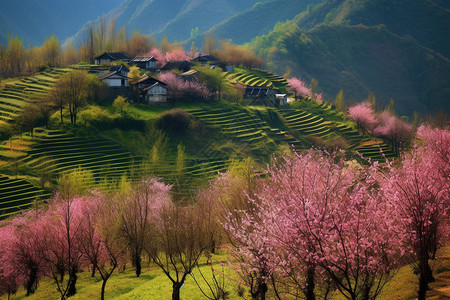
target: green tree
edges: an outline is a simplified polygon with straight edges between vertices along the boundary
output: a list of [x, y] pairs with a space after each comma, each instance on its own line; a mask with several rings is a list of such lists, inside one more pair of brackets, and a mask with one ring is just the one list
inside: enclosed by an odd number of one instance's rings
[[125, 109], [129, 106], [129, 104], [127, 100], [127, 98], [125, 98], [119, 95], [120, 96], [117, 96], [113, 103], [113, 106], [114, 108], [119, 110], [121, 114], [122, 114]]
[[59, 194], [62, 199], [71, 199], [76, 196], [85, 195], [92, 187], [92, 183], [94, 182], [93, 177], [92, 171], [84, 169], [80, 167], [69, 172], [62, 174], [57, 180]]
[[185, 146], [181, 143], [177, 145], [177, 152], [176, 165], [176, 169], [177, 179], [178, 183], [181, 183], [183, 179], [184, 172], [186, 160], [185, 155]]
[[314, 100], [316, 100], [317, 97], [316, 96], [317, 92], [318, 80], [314, 78], [312, 78], [311, 81], [310, 85], [311, 97]]
[[206, 66], [204, 67], [194, 67], [199, 72], [200, 76], [199, 75], [200, 81], [204, 82], [211, 91], [217, 93], [219, 102], [221, 99], [222, 91], [226, 89], [230, 84], [225, 78], [223, 73], [220, 68], [215, 68], [213, 69]]
[[[69, 109], [70, 118], [72, 124], [76, 124], [77, 120], [77, 115], [79, 110], [86, 102], [88, 91], [88, 87], [87, 72], [82, 70], [74, 70], [64, 75], [55, 83], [54, 88], [54, 94], [53, 96], [58, 102], [62, 103], [62, 98], [65, 98]], [[60, 106], [61, 118], [62, 122], [62, 110], [65, 106]]]
[[53, 35], [48, 39], [46, 40], [41, 48], [41, 53], [42, 59], [45, 65], [47, 65], [51, 67], [54, 67], [59, 65], [60, 53], [60, 44], [58, 39]]
[[391, 115], [395, 115], [394, 102], [393, 97], [392, 99], [391, 97], [390, 102], [386, 108], [386, 111], [390, 113]]
[[370, 104], [373, 111], [376, 111], [377, 109], [377, 103], [375, 95], [371, 92], [369, 92], [367, 100]]
[[344, 98], [344, 94], [342, 88], [337, 95], [336, 98], [335, 102], [335, 106], [337, 111], [344, 112], [345, 108]]

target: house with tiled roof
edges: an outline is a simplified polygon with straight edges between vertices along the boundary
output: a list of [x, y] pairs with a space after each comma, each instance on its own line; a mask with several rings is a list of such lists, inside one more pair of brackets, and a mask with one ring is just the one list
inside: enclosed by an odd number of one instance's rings
[[129, 76], [128, 78], [129, 69], [123, 66], [112, 66], [106, 73], [101, 75], [97, 77], [99, 80], [104, 82], [110, 87], [128, 87], [129, 85]]
[[137, 56], [131, 60], [131, 63], [134, 64], [141, 69], [150, 70], [155, 70], [156, 68], [156, 63], [158, 60], [154, 57], [153, 56], [149, 57], [139, 56]]
[[151, 104], [156, 104], [163, 103], [167, 102], [167, 84], [144, 73], [139, 80], [131, 83], [134, 89], [138, 94], [138, 101], [142, 103]]
[[275, 105], [276, 103], [276, 93], [274, 89], [268, 87], [260, 86], [247, 86], [245, 90], [244, 91], [244, 99], [248, 99], [252, 100], [250, 104], [251, 105]]
[[97, 65], [106, 63], [110, 63], [114, 61], [122, 61], [127, 63], [131, 60], [122, 52], [106, 52], [94, 58], [95, 64]]
[[183, 72], [185, 72], [189, 71], [192, 65], [193, 64], [188, 61], [185, 60], [181, 61], [170, 61], [165, 64], [161, 69], [161, 71], [166, 71], [170, 70], [177, 69]]

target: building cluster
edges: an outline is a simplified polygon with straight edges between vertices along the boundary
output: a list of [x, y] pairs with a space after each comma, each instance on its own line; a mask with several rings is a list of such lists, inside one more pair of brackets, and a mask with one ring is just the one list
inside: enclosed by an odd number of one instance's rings
[[[110, 67], [107, 71], [103, 68], [93, 69], [94, 71], [102, 74], [98, 76], [98, 79], [106, 83], [113, 93], [118, 95], [131, 96], [139, 102], [149, 104], [158, 104], [168, 102], [167, 93], [168, 85], [161, 81], [146, 74], [142, 75], [138, 80], [132, 81], [128, 75], [130, 71], [128, 68], [122, 65], [116, 65]], [[123, 52], [106, 52], [95, 58], [95, 64], [98, 65], [110, 64], [116, 61], [121, 61], [127, 64], [134, 65], [141, 69], [155, 73], [177, 70], [177, 75], [187, 80], [190, 80], [195, 77], [197, 72], [191, 68], [196, 62], [203, 66], [209, 66], [212, 68], [220, 67], [224, 72], [233, 72], [233, 65], [227, 65], [221, 64], [217, 58], [211, 55], [200, 55], [191, 61], [169, 61], [164, 65], [158, 68], [157, 63], [158, 60], [154, 57], [138, 56], [132, 59], [128, 58]], [[244, 92], [244, 98], [251, 99], [253, 104], [257, 105], [267, 103], [267, 101], [275, 101], [280, 104], [286, 104], [286, 94], [277, 94], [275, 90], [267, 87], [254, 87], [248, 86]]]

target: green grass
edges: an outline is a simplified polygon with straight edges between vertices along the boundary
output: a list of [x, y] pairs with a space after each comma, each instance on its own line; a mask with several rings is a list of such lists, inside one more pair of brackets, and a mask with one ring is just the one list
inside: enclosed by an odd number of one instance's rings
[[[144, 262], [142, 274], [138, 279], [129, 265], [123, 273], [115, 272], [107, 282], [105, 299], [170, 299], [172, 291], [172, 285], [169, 279], [155, 266]], [[417, 298], [416, 293], [418, 281], [409, 266], [404, 266], [398, 270], [392, 280], [386, 285], [378, 300], [412, 300]], [[436, 300], [447, 299], [450, 295], [450, 247], [444, 247], [439, 251], [440, 255], [434, 269], [436, 281], [430, 285], [431, 289], [427, 294], [427, 299]], [[77, 284], [77, 294], [70, 299], [98, 299], [100, 294], [101, 280], [98, 275], [94, 278], [90, 277], [90, 271], [80, 272]], [[38, 289], [34, 295], [25, 298], [25, 292], [22, 288], [10, 299], [14, 300], [25, 299], [60, 299], [55, 285], [50, 278], [44, 278], [39, 283]], [[201, 293], [192, 278], [188, 276], [186, 281], [181, 290], [181, 298], [189, 300], [194, 299], [206, 299]], [[237, 275], [230, 268], [225, 268], [226, 280], [226, 290], [230, 292], [230, 300], [240, 299], [236, 292], [236, 287], [240, 284]], [[219, 250], [217, 255], [213, 255], [213, 262], [221, 261], [226, 262], [228, 257], [225, 251]], [[205, 257], [200, 260], [200, 270], [210, 277], [210, 267], [205, 264]], [[345, 298], [335, 290], [332, 294], [332, 299], [340, 300]], [[215, 262], [214, 268], [222, 273], [222, 267]], [[196, 268], [193, 275], [199, 275]], [[200, 286], [205, 287], [204, 281]], [[4, 295], [1, 299], [7, 299]]]

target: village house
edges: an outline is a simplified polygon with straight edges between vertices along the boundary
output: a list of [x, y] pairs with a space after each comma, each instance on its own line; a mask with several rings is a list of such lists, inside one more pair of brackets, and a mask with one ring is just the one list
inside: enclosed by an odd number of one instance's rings
[[219, 61], [219, 59], [211, 55], [199, 55], [199, 56], [192, 60], [195, 62], [200, 62], [201, 66], [203, 66], [207, 65], [214, 66], [218, 65]]
[[185, 61], [170, 61], [165, 64], [161, 69], [161, 71], [166, 71], [170, 70], [177, 69], [183, 72], [185, 72], [189, 71], [192, 65], [193, 64], [188, 61], [184, 60]]
[[133, 89], [137, 94], [138, 102], [149, 104], [156, 104], [163, 103], [167, 102], [167, 84], [152, 77], [144, 73], [138, 81], [132, 82]]
[[100, 80], [104, 82], [110, 87], [127, 87], [129, 86], [128, 77], [129, 69], [123, 66], [112, 66], [107, 73], [101, 75], [97, 77]]
[[131, 60], [131, 63], [134, 64], [141, 69], [150, 70], [156, 70], [156, 63], [158, 60], [154, 57], [153, 56], [149, 57], [137, 56]]
[[96, 65], [108, 63], [110, 63], [114, 61], [122, 61], [128, 63], [130, 62], [130, 59], [122, 52], [106, 52], [94, 58], [94, 60]]
[[275, 97], [276, 91], [271, 88], [267, 87], [255, 86], [247, 86], [245, 90], [244, 91], [244, 99], [248, 99], [251, 100], [250, 106], [251, 105], [276, 106], [276, 95]]

